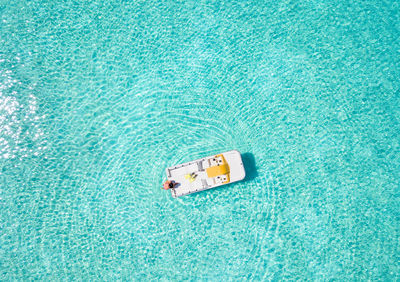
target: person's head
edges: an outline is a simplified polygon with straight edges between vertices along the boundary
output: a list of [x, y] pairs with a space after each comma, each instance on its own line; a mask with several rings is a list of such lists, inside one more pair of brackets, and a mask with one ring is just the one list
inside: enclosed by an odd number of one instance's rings
[[168, 181], [164, 182], [163, 187], [163, 189], [167, 190], [170, 189], [170, 184], [171, 182], [167, 180]]

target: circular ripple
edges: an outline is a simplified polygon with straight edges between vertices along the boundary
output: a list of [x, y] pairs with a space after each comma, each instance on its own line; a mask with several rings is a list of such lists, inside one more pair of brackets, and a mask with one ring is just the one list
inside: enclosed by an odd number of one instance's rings
[[[396, 279], [396, 240], [399, 157], [399, 101], [396, 18], [400, 9], [394, 4], [326, 3], [237, 3], [134, 1], [93, 1], [89, 3], [31, 1], [2, 4], [0, 39], [0, 170], [0, 203], [5, 207], [0, 214], [2, 230], [0, 237], [2, 264], [1, 280], [69, 280], [86, 278], [92, 280], [199, 280], [303, 280]], [[244, 181], [176, 199], [160, 188], [166, 167], [232, 149], [241, 150], [247, 173]]]

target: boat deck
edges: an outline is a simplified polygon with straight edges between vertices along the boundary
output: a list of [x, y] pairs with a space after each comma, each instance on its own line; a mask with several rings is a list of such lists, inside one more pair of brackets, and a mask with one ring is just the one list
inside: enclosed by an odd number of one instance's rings
[[[181, 164], [166, 169], [167, 176], [168, 180], [172, 180], [176, 182], [177, 186], [171, 190], [171, 193], [174, 198], [205, 190], [226, 184], [229, 179], [224, 174], [213, 178], [208, 177], [206, 170], [207, 168], [220, 165], [221, 160], [217, 159], [213, 156], [212, 156]], [[223, 154], [229, 164], [231, 177], [229, 183], [244, 179], [245, 173], [241, 157], [239, 151], [230, 151]], [[197, 174], [196, 178], [192, 182], [187, 178], [185, 176], [193, 173]]]

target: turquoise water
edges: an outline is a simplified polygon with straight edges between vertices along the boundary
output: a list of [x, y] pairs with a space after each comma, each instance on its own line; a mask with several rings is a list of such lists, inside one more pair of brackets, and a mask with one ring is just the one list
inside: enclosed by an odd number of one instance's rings
[[[226, 1], [1, 1], [0, 9], [0, 280], [140, 280], [299, 280], [399, 280], [400, 96], [400, 3], [396, 1]], [[246, 181], [177, 199], [160, 189], [165, 167], [231, 149], [242, 151], [248, 175]]]

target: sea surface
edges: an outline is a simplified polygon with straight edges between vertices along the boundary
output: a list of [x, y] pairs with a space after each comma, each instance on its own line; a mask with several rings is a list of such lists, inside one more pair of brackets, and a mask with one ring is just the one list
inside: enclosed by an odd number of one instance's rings
[[[347, 280], [400, 281], [400, 1], [312, 1], [236, 1], [109, 0], [104, 1], [0, 0], [0, 281], [9, 281], [34, 279], [48, 281], [102, 280], [171, 281], [187, 280], [234, 281], [296, 280], [343, 281]], [[241, 182], [176, 199], [161, 189], [166, 167], [232, 149], [240, 150], [248, 176]]]

